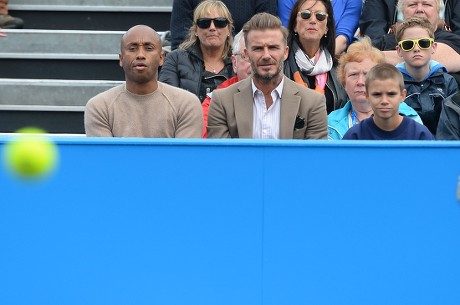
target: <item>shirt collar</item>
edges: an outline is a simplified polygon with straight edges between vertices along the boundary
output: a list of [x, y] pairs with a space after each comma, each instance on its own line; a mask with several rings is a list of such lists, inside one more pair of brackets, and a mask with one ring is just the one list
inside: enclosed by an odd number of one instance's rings
[[[284, 86], [284, 77], [282, 77], [282, 79], [278, 86], [271, 92], [273, 96], [274, 91], [275, 92], [277, 93], [279, 98], [281, 98]], [[255, 85], [253, 79], [251, 79], [252, 88], [253, 96], [258, 92], [262, 93]]]

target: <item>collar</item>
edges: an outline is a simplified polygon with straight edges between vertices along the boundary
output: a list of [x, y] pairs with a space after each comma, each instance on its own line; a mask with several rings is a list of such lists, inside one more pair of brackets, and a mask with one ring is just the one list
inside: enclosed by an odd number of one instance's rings
[[[272, 95], [275, 91], [277, 93], [279, 98], [281, 98], [283, 90], [284, 84], [284, 77], [282, 77], [282, 79], [280, 83], [278, 85], [271, 93]], [[251, 78], [251, 83], [253, 96], [253, 98], [257, 91], [258, 92], [262, 93], [256, 86], [254, 83], [253, 78]]]

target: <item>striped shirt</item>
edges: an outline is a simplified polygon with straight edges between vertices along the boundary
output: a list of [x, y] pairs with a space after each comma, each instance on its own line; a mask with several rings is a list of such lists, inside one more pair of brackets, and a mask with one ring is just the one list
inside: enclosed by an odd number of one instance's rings
[[252, 87], [254, 100], [253, 111], [253, 139], [279, 139], [280, 127], [280, 106], [282, 93], [284, 82], [284, 77], [279, 85], [271, 92], [272, 101], [273, 101], [272, 105], [267, 109], [265, 99], [263, 94], [255, 85], [252, 80]]

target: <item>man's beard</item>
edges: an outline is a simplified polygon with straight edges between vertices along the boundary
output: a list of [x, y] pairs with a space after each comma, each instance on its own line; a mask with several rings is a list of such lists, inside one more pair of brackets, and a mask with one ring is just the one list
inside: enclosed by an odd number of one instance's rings
[[273, 73], [272, 74], [268, 73], [264, 75], [262, 75], [258, 73], [256, 68], [254, 67], [252, 63], [251, 62], [251, 66], [253, 71], [253, 77], [257, 79], [262, 82], [266, 83], [270, 83], [272, 81], [276, 81], [280, 78], [279, 77], [283, 70], [284, 65], [282, 61], [280, 65], [279, 63], [277, 70]]

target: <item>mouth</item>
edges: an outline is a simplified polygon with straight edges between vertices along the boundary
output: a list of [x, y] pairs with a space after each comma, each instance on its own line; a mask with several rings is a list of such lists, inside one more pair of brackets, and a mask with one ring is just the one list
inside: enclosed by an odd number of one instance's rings
[[147, 68], [147, 65], [142, 63], [138, 63], [134, 64], [134, 69], [139, 70], [143, 70]]

